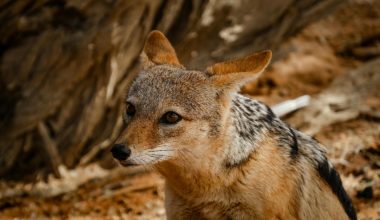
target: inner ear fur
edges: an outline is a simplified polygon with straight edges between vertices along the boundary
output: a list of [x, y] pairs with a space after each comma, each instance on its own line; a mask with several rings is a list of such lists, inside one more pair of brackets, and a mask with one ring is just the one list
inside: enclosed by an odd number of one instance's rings
[[145, 45], [141, 57], [143, 61], [144, 66], [151, 64], [155, 64], [157, 65], [164, 64], [168, 64], [176, 66], [182, 67], [178, 59], [175, 51], [173, 47], [170, 43], [168, 39], [164, 36], [164, 34], [159, 31], [155, 30], [155, 31], [150, 32], [145, 43]]
[[213, 65], [207, 68], [207, 72], [211, 77], [213, 79], [214, 83], [221, 86], [226, 85], [236, 84], [240, 85], [253, 80], [257, 78], [259, 74], [263, 72], [270, 62], [273, 53], [269, 50], [263, 50], [265, 51], [258, 52], [243, 58], [221, 62]]

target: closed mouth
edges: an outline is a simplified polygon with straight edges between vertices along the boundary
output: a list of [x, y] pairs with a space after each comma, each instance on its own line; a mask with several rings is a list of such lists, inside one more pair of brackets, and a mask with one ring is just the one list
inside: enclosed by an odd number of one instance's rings
[[135, 163], [134, 162], [127, 159], [125, 160], [118, 160], [121, 165], [127, 167], [140, 165]]

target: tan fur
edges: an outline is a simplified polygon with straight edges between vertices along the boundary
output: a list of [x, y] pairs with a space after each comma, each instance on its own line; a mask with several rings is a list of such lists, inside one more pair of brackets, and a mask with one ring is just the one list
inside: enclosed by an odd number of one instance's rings
[[266, 50], [248, 56], [244, 58], [227, 61], [215, 64], [207, 68], [207, 73], [213, 76], [213, 84], [217, 86], [225, 87], [227, 85], [232, 85], [241, 86], [241, 85], [257, 78], [267, 66], [271, 60], [272, 54], [270, 50]]
[[[312, 168], [308, 173], [306, 184], [304, 195], [292, 189], [296, 189], [299, 183], [297, 178], [298, 170], [288, 166], [288, 160], [275, 144], [269, 139], [262, 143], [259, 151], [252, 155], [248, 163], [238, 169], [226, 173], [220, 170], [206, 169], [199, 171], [200, 169], [173, 161], [167, 161], [157, 165], [158, 170], [164, 175], [167, 181], [166, 200], [166, 208], [169, 219], [196, 219], [195, 215], [208, 219], [227, 219], [223, 214], [227, 213], [230, 219], [281, 219], [285, 220], [292, 219], [348, 219], [338, 200], [325, 183], [320, 180], [315, 185], [313, 180], [320, 179]], [[201, 160], [209, 161], [215, 151], [192, 162], [206, 167], [211, 165], [203, 163]], [[235, 210], [228, 212], [226, 207], [232, 203], [238, 204]], [[308, 205], [316, 202], [318, 206]], [[315, 195], [318, 195], [318, 200], [315, 200]], [[201, 206], [203, 211], [198, 211]]]
[[262, 51], [246, 57], [238, 59], [226, 61], [219, 63], [214, 64], [211, 66], [207, 68], [207, 71], [212, 74], [219, 75], [223, 75], [232, 73], [236, 73], [249, 72], [252, 74], [261, 72], [268, 65], [270, 61], [272, 56], [272, 52], [269, 50], [265, 50], [263, 51]]
[[144, 47], [144, 51], [147, 56], [149, 60], [156, 64], [169, 64], [177, 66], [182, 66], [179, 62], [174, 49], [171, 45], [169, 41], [167, 39], [161, 32], [157, 31], [152, 31], [149, 35], [146, 41], [146, 43]]
[[[212, 66], [205, 72], [185, 70], [180, 64], [173, 48], [162, 33], [154, 31], [148, 37], [143, 53], [151, 64], [145, 66], [130, 88], [127, 101], [135, 106], [137, 112], [133, 117], [126, 119], [127, 126], [118, 141], [132, 149], [131, 157], [120, 163], [129, 165], [152, 164], [166, 178], [166, 210], [168, 219], [290, 219], [323, 219], [347, 219], [347, 216], [338, 199], [326, 182], [320, 177], [310, 161], [314, 151], [302, 146], [307, 145], [306, 141], [300, 138], [299, 156], [295, 159], [289, 156], [289, 149], [282, 146], [274, 134], [267, 130], [249, 147], [250, 151], [240, 155], [229, 155], [229, 150], [233, 145], [251, 143], [237, 141], [232, 129], [235, 125], [231, 110], [232, 101], [231, 90], [237, 84], [254, 79], [270, 63], [271, 51], [260, 52], [243, 59], [219, 63]], [[173, 111], [182, 116], [183, 120], [174, 125], [160, 124], [160, 119], [167, 111]], [[226, 161], [230, 158], [236, 159], [240, 162], [228, 168]], [[145, 152], [151, 152], [150, 156], [144, 157]], [[244, 156], [248, 158], [237, 158]]]

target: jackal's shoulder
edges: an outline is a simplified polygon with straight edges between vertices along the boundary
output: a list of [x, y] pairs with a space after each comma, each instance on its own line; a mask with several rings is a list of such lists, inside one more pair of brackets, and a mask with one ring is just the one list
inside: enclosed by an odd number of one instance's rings
[[[232, 106], [231, 110], [234, 123], [233, 123], [241, 142], [247, 143], [239, 146], [251, 146], [254, 151], [266, 150], [259, 148], [263, 142], [270, 141], [282, 150], [276, 152], [283, 152], [283, 157], [289, 162], [288, 166], [299, 167], [296, 169], [302, 169], [302, 166], [307, 166], [314, 170], [316, 174], [316, 178], [319, 178], [326, 183], [339, 200], [350, 219], [356, 219], [356, 213], [351, 201], [344, 189], [339, 175], [333, 166], [328, 160], [326, 154], [326, 148], [312, 137], [301, 132], [293, 128], [277, 117], [268, 106], [260, 102], [241, 95], [236, 94], [232, 102]], [[236, 152], [242, 152], [242, 150]]]
[[257, 143], [262, 139], [270, 137], [274, 139], [278, 147], [286, 148], [290, 157], [294, 159], [298, 156], [307, 157], [314, 164], [315, 164], [326, 159], [326, 148], [313, 138], [293, 128], [276, 116], [268, 106], [261, 102], [239, 94], [236, 94], [232, 102], [232, 108], [231, 108], [234, 125], [241, 139], [249, 140], [253, 144]]

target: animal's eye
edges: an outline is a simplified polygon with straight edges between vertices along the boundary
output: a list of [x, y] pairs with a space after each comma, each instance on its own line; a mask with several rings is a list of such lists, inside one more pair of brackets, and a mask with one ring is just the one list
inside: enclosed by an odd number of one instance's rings
[[136, 111], [136, 110], [133, 104], [132, 104], [128, 102], [127, 101], [126, 107], [126, 111], [125, 111], [127, 116], [131, 117], [135, 115]]
[[172, 111], [168, 111], [170, 112], [166, 112], [162, 117], [161, 116], [160, 123], [167, 124], [175, 124], [182, 120], [182, 117], [178, 114]]

